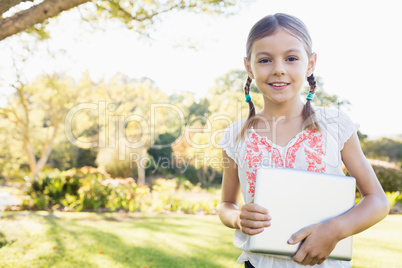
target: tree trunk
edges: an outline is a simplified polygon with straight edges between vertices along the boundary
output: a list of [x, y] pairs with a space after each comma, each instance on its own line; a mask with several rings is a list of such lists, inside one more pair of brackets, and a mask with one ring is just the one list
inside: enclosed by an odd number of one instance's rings
[[33, 176], [33, 179], [36, 181], [38, 177], [37, 163], [33, 147], [29, 141], [30, 140], [26, 141], [24, 139], [23, 144], [23, 151], [26, 156], [27, 156], [29, 164], [30, 169]]
[[211, 174], [208, 174], [208, 183], [209, 185], [207, 186], [210, 186], [215, 178], [216, 173], [216, 169], [215, 171], [212, 167], [211, 170], [212, 170]]
[[41, 157], [38, 161], [36, 161], [35, 152], [34, 154], [34, 149], [29, 139], [29, 137], [24, 139], [23, 151], [27, 157], [32, 175], [34, 180], [36, 181], [38, 179], [39, 173], [43, 168], [46, 164], [49, 156], [52, 150], [53, 144], [55, 138], [57, 133], [58, 127], [54, 127], [53, 133], [51, 137], [45, 144], [42, 150]]
[[206, 177], [204, 167], [200, 167], [202, 168], [197, 169], [197, 174], [199, 181], [202, 184], [200, 185], [206, 186]]
[[141, 148], [139, 151], [139, 162], [138, 160], [137, 165], [138, 179], [137, 183], [140, 187], [141, 186], [145, 185], [145, 168], [142, 164], [142, 160], [145, 155], [145, 153], [144, 149]]
[[57, 122], [53, 128], [53, 132], [50, 138], [44, 145], [42, 150], [41, 157], [38, 161], [37, 164], [37, 171], [40, 172], [46, 164], [49, 156], [52, 150], [54, 140], [55, 140], [57, 134], [59, 121]]
[[38, 23], [40, 23], [47, 19], [55, 16], [66, 10], [73, 8], [87, 2], [92, 0], [46, 0], [30, 8], [19, 12], [10, 17], [5, 18], [0, 20], [0, 41], [8, 37], [25, 30], [33, 26]]

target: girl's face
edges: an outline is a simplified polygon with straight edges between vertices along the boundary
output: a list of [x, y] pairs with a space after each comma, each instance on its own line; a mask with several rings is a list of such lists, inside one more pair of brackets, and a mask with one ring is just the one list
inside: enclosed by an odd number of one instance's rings
[[295, 103], [300, 102], [300, 91], [307, 77], [313, 73], [316, 61], [316, 54], [314, 53], [309, 57], [301, 41], [283, 29], [279, 29], [274, 34], [255, 41], [253, 44], [250, 59], [245, 58], [244, 62], [248, 74], [250, 78], [254, 79], [257, 86], [260, 91], [264, 96], [264, 102], [268, 101], [276, 104], [291, 102]]

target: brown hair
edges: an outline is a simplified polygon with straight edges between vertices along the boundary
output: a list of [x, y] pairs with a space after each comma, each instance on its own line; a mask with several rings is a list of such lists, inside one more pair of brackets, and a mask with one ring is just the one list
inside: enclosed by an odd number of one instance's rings
[[[258, 21], [251, 29], [247, 39], [246, 50], [247, 59], [251, 59], [251, 53], [253, 44], [255, 41], [265, 37], [271, 35], [280, 29], [284, 29], [302, 42], [309, 57], [312, 55], [312, 41], [307, 28], [301, 20], [293, 16], [281, 13], [275, 13], [277, 14], [267, 16]], [[313, 109], [311, 105], [311, 101], [307, 100], [305, 105], [304, 105], [302, 113], [305, 124], [304, 123], [306, 129], [315, 129], [319, 130], [319, 126]], [[256, 119], [255, 117], [255, 107], [253, 102], [250, 100], [248, 101], [249, 107], [249, 114], [247, 119], [244, 123], [236, 139], [236, 142], [240, 137], [244, 139], [248, 130], [252, 127]], [[307, 78], [310, 86], [310, 93], [315, 94], [316, 84], [314, 76], [313, 74]], [[248, 95], [250, 90], [251, 78], [247, 76], [247, 81], [244, 90], [245, 95]]]

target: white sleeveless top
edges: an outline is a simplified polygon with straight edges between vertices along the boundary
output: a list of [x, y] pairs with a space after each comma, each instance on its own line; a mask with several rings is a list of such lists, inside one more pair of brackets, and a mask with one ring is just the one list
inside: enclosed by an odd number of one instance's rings
[[[299, 133], [284, 147], [275, 144], [267, 138], [258, 135], [252, 127], [245, 140], [240, 139], [236, 142], [236, 138], [246, 118], [236, 121], [224, 130], [222, 138], [218, 143], [234, 161], [238, 167], [238, 174], [242, 192], [245, 203], [251, 202], [254, 193], [257, 165], [261, 163], [276, 166], [334, 174], [343, 175], [341, 153], [345, 143], [357, 129], [358, 125], [353, 122], [344, 112], [334, 109], [319, 107], [315, 107], [317, 119], [320, 126], [320, 131], [310, 130], [304, 130]], [[242, 263], [248, 260], [256, 267], [260, 268], [276, 267], [274, 268], [289, 267], [306, 267], [293, 261], [290, 257], [274, 255], [251, 253], [248, 249], [248, 243], [249, 235], [244, 234], [240, 230], [236, 230], [234, 237], [234, 245], [243, 251], [237, 262]], [[351, 267], [351, 263], [347, 261], [330, 260], [326, 260], [323, 264], [314, 266], [322, 268], [337, 267]]]

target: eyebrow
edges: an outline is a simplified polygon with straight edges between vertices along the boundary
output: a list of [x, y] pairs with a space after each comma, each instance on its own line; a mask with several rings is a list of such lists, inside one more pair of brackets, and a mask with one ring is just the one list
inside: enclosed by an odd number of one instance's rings
[[[285, 50], [285, 54], [287, 54], [293, 52], [301, 53], [302, 52], [298, 49], [290, 49], [286, 51]], [[271, 54], [270, 53], [265, 51], [261, 51], [261, 52], [256, 53], [256, 56], [265, 55], [271, 56]]]

